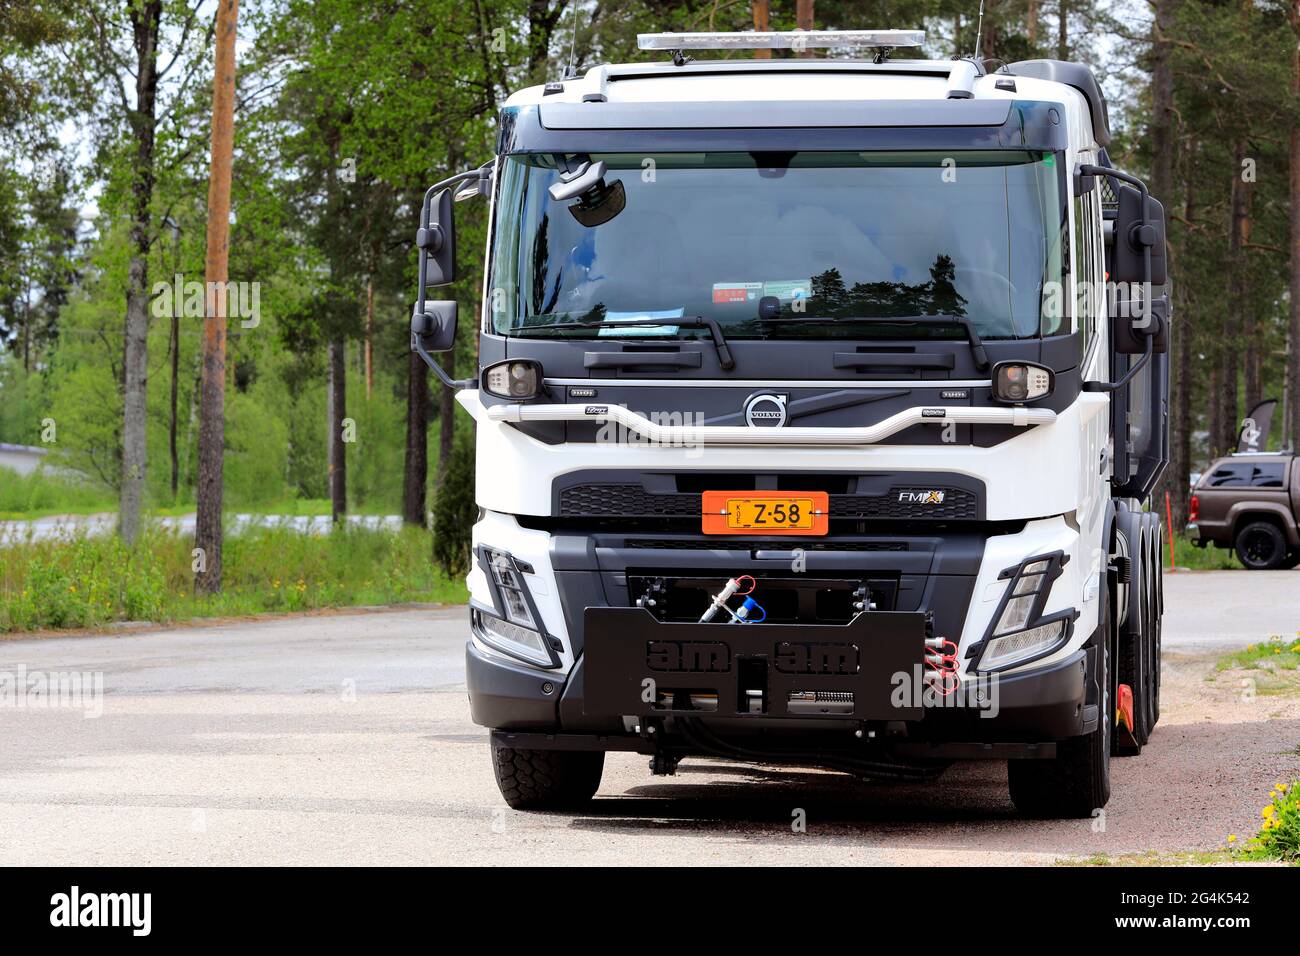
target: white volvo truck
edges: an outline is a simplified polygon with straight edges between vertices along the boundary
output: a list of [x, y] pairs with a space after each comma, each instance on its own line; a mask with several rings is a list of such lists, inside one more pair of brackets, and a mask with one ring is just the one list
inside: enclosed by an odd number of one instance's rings
[[[1090, 816], [1108, 802], [1111, 755], [1139, 753], [1159, 716], [1161, 549], [1158, 518], [1143, 507], [1167, 462], [1168, 320], [1163, 210], [1138, 179], [1110, 166], [1107, 103], [1087, 66], [1043, 59], [988, 70], [982, 61], [890, 58], [923, 38], [912, 31], [642, 35], [656, 61], [603, 67], [513, 94], [501, 109], [497, 158], [429, 188], [417, 238], [420, 278], [411, 342], [475, 420], [477, 454], [467, 678], [473, 720], [487, 728], [501, 794], [515, 808], [575, 807], [595, 794], [607, 751], [640, 752], [659, 775], [692, 756], [827, 767], [871, 779], [934, 778], [956, 759], [1007, 760], [1012, 801], [1029, 816]], [[455, 279], [454, 200], [485, 197], [491, 206], [477, 378], [451, 382], [432, 357], [454, 343], [457, 304], [428, 294]], [[832, 48], [855, 58], [705, 59], [705, 50]]]

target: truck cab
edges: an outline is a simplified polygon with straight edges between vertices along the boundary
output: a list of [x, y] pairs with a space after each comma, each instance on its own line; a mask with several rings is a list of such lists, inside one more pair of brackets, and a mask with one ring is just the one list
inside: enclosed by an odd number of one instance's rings
[[[466, 669], [473, 720], [488, 729], [497, 782], [511, 807], [542, 809], [577, 805], [594, 795], [607, 751], [642, 753], [656, 775], [693, 756], [821, 766], [872, 779], [932, 779], [957, 759], [1008, 760], [1012, 800], [1027, 815], [1091, 816], [1108, 800], [1110, 755], [1139, 753], [1158, 717], [1161, 538], [1157, 518], [1142, 506], [1168, 460], [1168, 321], [1162, 208], [1136, 177], [1110, 166], [1107, 105], [1088, 67], [1041, 59], [990, 70], [981, 60], [926, 61], [890, 57], [921, 40], [913, 31], [642, 35], [659, 61], [608, 66], [512, 94], [501, 109], [496, 159], [431, 187], [421, 213], [419, 294], [411, 344], [445, 378], [432, 354], [453, 344], [456, 306], [428, 293], [455, 278], [453, 197], [491, 202], [477, 378], [448, 384], [475, 423], [477, 500]], [[855, 59], [698, 59], [707, 49], [850, 49]]]

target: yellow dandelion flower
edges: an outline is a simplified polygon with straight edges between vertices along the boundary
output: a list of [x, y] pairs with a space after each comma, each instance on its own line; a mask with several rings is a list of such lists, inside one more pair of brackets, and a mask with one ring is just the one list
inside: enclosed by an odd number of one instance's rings
[[1237, 838], [1236, 834], [1229, 834], [1227, 837], [1227, 841], [1230, 843], [1236, 842]]
[[1266, 820], [1272, 818], [1276, 811], [1276, 807], [1270, 804], [1262, 809], [1261, 814]]

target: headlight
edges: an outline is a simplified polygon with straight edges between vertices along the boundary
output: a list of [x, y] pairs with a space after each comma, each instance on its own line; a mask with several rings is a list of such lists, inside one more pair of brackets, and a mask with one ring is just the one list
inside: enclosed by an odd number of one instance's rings
[[1035, 401], [1049, 395], [1053, 389], [1054, 374], [1051, 369], [1034, 363], [1013, 361], [996, 363], [992, 370], [993, 396], [996, 400], [1004, 403], [1017, 404]]
[[979, 654], [977, 671], [997, 670], [1044, 656], [1059, 646], [1067, 636], [1072, 613], [1054, 615], [1052, 620], [1042, 621], [1042, 611], [1052, 584], [1067, 559], [1066, 555], [1059, 553], [1033, 557], [1002, 572], [1000, 578], [1008, 581], [1003, 603], [983, 643], [977, 646]]
[[1059, 619], [1036, 627], [994, 638], [987, 643], [979, 661], [979, 670], [984, 671], [1000, 669], [1019, 662], [1042, 656], [1061, 642], [1065, 632], [1067, 620]]
[[542, 370], [540, 364], [530, 360], [507, 360], [487, 367], [483, 372], [482, 381], [484, 390], [497, 397], [519, 400], [525, 400], [537, 397], [541, 393], [542, 381]]
[[507, 619], [526, 628], [536, 630], [537, 626], [530, 609], [522, 576], [514, 559], [507, 553], [485, 549], [486, 562], [497, 592], [500, 596], [503, 610]]
[[471, 618], [479, 637], [488, 645], [507, 654], [544, 667], [551, 667], [554, 663], [544, 637], [535, 630], [529, 629], [475, 609]]

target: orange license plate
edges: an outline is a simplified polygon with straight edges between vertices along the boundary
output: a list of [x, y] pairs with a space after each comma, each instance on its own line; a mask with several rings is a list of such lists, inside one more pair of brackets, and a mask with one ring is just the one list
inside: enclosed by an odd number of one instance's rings
[[753, 534], [772, 535], [825, 535], [828, 530], [829, 497], [827, 492], [707, 491], [702, 494], [702, 529], [704, 534], [733, 535]]

